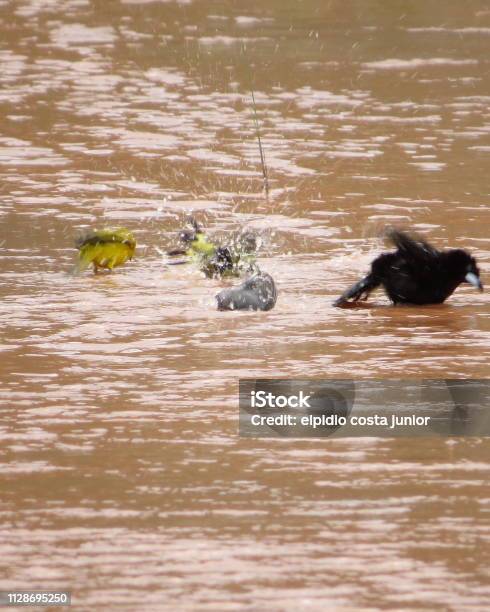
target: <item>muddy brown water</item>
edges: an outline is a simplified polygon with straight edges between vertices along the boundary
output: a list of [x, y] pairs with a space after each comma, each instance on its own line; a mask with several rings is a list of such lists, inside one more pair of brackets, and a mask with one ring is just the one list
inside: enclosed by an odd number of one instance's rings
[[[369, 309], [338, 310], [330, 302], [363, 272], [383, 246], [378, 236], [385, 225], [405, 225], [425, 234], [438, 246], [466, 247], [477, 257], [487, 285], [490, 262], [488, 227], [490, 9], [487, 2], [312, 2], [123, 1], [115, 2], [0, 1], [0, 241], [1, 407], [0, 588], [69, 588], [76, 609], [179, 610], [483, 610], [489, 607], [489, 446], [485, 439], [250, 440], [237, 438], [237, 382], [240, 377], [489, 378], [490, 342], [488, 295], [463, 286], [441, 307], [392, 309], [380, 292]], [[202, 278], [191, 266], [169, 267], [160, 253], [175, 243], [175, 233], [190, 210], [218, 236], [246, 225], [263, 235], [260, 265], [277, 279], [278, 306], [269, 313], [218, 313], [212, 297], [224, 284]], [[133, 230], [139, 243], [136, 259], [112, 275], [70, 277], [74, 236], [85, 228], [121, 224]], [[254, 87], [271, 185], [269, 199], [264, 198], [250, 95]]]

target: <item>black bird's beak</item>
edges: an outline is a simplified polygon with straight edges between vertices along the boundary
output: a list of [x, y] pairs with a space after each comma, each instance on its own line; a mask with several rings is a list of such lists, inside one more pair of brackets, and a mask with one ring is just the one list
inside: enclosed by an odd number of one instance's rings
[[475, 287], [479, 289], [479, 291], [483, 291], [483, 286], [480, 279], [476, 274], [472, 272], [468, 272], [465, 277], [465, 281], [469, 283]]

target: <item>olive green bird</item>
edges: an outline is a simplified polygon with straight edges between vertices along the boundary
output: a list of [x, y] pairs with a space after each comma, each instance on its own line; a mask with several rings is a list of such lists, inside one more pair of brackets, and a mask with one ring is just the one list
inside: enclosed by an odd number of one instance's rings
[[206, 235], [193, 217], [189, 217], [189, 223], [192, 227], [192, 229], [185, 229], [180, 232], [179, 237], [180, 242], [183, 244], [183, 248], [179, 248], [168, 251], [167, 255], [174, 256], [185, 255], [194, 261], [198, 260], [202, 257], [211, 257], [215, 252], [217, 248], [215, 244], [209, 241]]
[[79, 273], [85, 270], [91, 265], [93, 265], [94, 274], [100, 269], [106, 269], [111, 270], [114, 268], [122, 265], [127, 261], [132, 259], [136, 248], [136, 242], [132, 233], [125, 228], [104, 228], [100, 230], [93, 230], [78, 238], [76, 242], [76, 246], [79, 251], [79, 259], [75, 271]]
[[[211, 278], [234, 276], [240, 276], [244, 271], [248, 271], [255, 260], [254, 251], [256, 247], [255, 237], [248, 233], [245, 239], [236, 244], [228, 246], [220, 246], [210, 241], [195, 219], [192, 217], [188, 220], [193, 229], [186, 229], [180, 232], [179, 239], [183, 244], [183, 248], [170, 250], [167, 255], [174, 256], [185, 256], [192, 262], [196, 264], [206, 277]], [[180, 260], [174, 263], [186, 263]]]

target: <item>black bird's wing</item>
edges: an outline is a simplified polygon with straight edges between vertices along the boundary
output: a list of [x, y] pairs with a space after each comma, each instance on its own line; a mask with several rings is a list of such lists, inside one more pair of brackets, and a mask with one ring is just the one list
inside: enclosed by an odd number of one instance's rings
[[[394, 303], [408, 303], [417, 304], [438, 303], [444, 300], [440, 285], [443, 277], [441, 252], [419, 237], [409, 235], [397, 230], [393, 230], [387, 235], [397, 248], [397, 252], [378, 258], [379, 264], [377, 272], [388, 295]], [[375, 260], [373, 264], [373, 269], [377, 268]]]
[[408, 235], [407, 233], [394, 229], [387, 232], [387, 237], [394, 245], [398, 249], [399, 255], [403, 256], [408, 262], [417, 263], [424, 265], [433, 263], [435, 259], [439, 259], [440, 252], [418, 236]]

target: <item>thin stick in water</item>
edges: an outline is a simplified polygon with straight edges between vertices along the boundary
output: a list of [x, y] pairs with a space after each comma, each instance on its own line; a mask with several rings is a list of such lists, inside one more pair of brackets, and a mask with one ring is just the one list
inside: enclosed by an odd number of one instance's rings
[[265, 157], [262, 145], [259, 126], [256, 106], [254, 94], [254, 90], [251, 90], [252, 100], [253, 103], [254, 119], [259, 147], [261, 163], [264, 183], [264, 189], [267, 196], [269, 192], [269, 186], [267, 168], [265, 161]]

